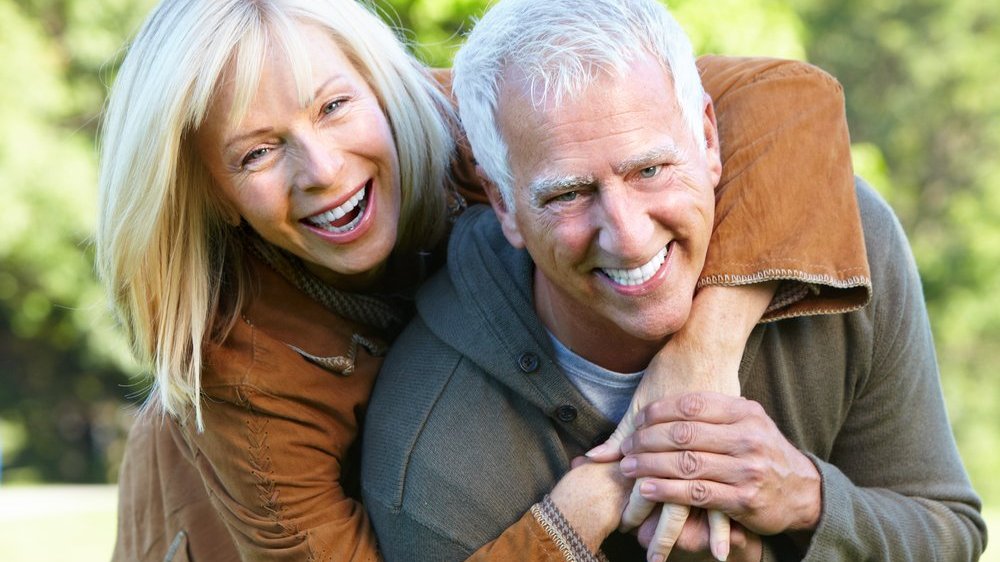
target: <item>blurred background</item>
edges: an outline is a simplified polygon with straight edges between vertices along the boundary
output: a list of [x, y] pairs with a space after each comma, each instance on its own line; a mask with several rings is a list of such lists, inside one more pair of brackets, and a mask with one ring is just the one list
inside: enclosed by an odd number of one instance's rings
[[[92, 271], [90, 239], [96, 216], [96, 138], [102, 103], [128, 40], [153, 2], [149, 0], [0, 0], [0, 239], [0, 559], [18, 559], [17, 543], [38, 545], [29, 530], [39, 528], [51, 538], [57, 516], [94, 544], [92, 555], [76, 546], [72, 559], [107, 559], [114, 530], [114, 484], [125, 432], [147, 386], [119, 336]], [[1000, 3], [975, 0], [675, 0], [667, 2], [691, 36], [697, 52], [777, 56], [808, 60], [835, 75], [845, 86], [856, 169], [886, 197], [899, 215], [917, 256], [933, 325], [946, 400], [960, 450], [993, 524], [998, 522], [1000, 500], [1000, 375], [1000, 89]], [[430, 65], [447, 66], [457, 43], [488, 2], [477, 0], [383, 0], [376, 5]]]

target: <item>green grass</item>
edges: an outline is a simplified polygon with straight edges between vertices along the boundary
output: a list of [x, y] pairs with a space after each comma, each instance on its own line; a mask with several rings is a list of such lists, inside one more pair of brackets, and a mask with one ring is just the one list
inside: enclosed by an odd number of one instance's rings
[[[116, 495], [114, 486], [5, 486], [0, 489], [0, 558], [5, 562], [62, 562], [68, 560], [84, 562], [109, 560], [114, 542], [116, 522]], [[992, 534], [993, 542], [981, 558], [980, 562], [1000, 562], [1000, 508], [987, 508], [985, 512], [988, 527]]]
[[72, 486], [49, 485], [45, 486], [0, 486], [0, 557], [6, 562], [61, 562], [69, 560], [85, 562], [110, 560], [114, 542], [116, 522], [116, 492], [114, 486]]

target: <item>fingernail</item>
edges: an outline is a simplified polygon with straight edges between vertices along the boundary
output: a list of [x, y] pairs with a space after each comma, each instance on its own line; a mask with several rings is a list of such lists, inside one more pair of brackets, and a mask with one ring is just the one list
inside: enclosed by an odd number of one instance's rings
[[633, 443], [633, 437], [629, 436], [624, 439], [621, 444], [621, 448], [622, 452], [626, 454], [632, 451]]
[[644, 497], [654, 493], [656, 489], [655, 485], [651, 481], [645, 480], [640, 484], [639, 491]]
[[636, 428], [643, 426], [645, 421], [645, 415], [644, 410], [642, 410], [635, 415], [634, 421]]
[[602, 455], [608, 452], [610, 448], [607, 444], [602, 444], [593, 448], [585, 453], [585, 456], [590, 457], [599, 456], [597, 455]]
[[711, 546], [711, 550], [715, 558], [720, 562], [724, 562], [727, 560], [729, 553], [729, 546], [728, 541], [720, 541], [718, 542], [713, 542]]
[[654, 554], [650, 557], [649, 562], [665, 562], [666, 558], [663, 554], [656, 553], [658, 554]]
[[620, 466], [622, 473], [627, 476], [633, 476], [637, 468], [637, 459], [633, 457], [627, 457], [621, 461]]

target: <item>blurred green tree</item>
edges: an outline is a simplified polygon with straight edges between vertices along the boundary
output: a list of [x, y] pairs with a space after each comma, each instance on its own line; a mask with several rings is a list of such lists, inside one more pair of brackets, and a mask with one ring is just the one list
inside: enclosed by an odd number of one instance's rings
[[854, 141], [867, 147], [870, 158], [885, 171], [876, 183], [897, 211], [911, 240], [922, 276], [936, 341], [944, 388], [957, 439], [977, 489], [988, 499], [1000, 500], [1000, 482], [990, 476], [1000, 467], [1000, 394], [995, 366], [1000, 364], [1000, 158], [1000, 97], [995, 96], [997, 75], [1000, 71], [1000, 4], [970, 0], [896, 2], [892, 0], [796, 0], [794, 4], [803, 19], [808, 59], [832, 72], [846, 87], [848, 115]]
[[113, 55], [120, 46], [123, 31], [134, 25], [142, 11], [136, 2], [104, 2], [99, 10], [90, 2], [66, 0], [0, 0], [0, 55], [6, 61], [0, 68], [0, 122], [5, 133], [0, 139], [0, 265], [0, 371], [4, 375], [0, 393], [0, 438], [4, 443], [5, 480], [106, 481], [121, 455], [115, 448], [123, 426], [122, 402], [127, 356], [112, 329], [101, 293], [93, 278], [88, 240], [95, 221], [96, 165], [93, 142], [100, 107], [105, 94], [103, 80], [114, 67]]
[[[675, 0], [669, 3], [700, 52], [805, 58], [835, 74], [845, 86], [857, 170], [883, 192], [898, 212], [912, 241], [922, 273], [938, 346], [945, 392], [958, 440], [976, 485], [987, 499], [1000, 500], [1000, 485], [990, 476], [1000, 464], [1000, 395], [991, 366], [1000, 363], [1000, 152], [1000, 99], [991, 93], [1000, 68], [1000, 5], [969, 0], [872, 0], [719, 0], [711, 3]], [[4, 478], [73, 481], [113, 480], [129, 397], [144, 392], [129, 375], [138, 374], [115, 331], [91, 272], [88, 238], [93, 228], [96, 157], [93, 146], [101, 103], [124, 44], [154, 0], [0, 0], [0, 55], [0, 121], [6, 134], [0, 138], [0, 365], [0, 435], [9, 469]], [[383, 17], [400, 31], [428, 65], [447, 66], [463, 36], [488, 3], [484, 0], [373, 0]]]

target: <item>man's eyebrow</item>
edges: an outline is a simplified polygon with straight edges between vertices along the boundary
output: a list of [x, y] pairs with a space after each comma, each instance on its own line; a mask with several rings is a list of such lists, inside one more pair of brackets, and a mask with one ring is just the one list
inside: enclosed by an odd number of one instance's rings
[[613, 170], [615, 174], [624, 175], [632, 171], [642, 169], [659, 164], [668, 163], [672, 163], [680, 161], [681, 150], [675, 145], [671, 144], [654, 148], [640, 154], [621, 161], [613, 165]]
[[536, 207], [540, 207], [551, 197], [558, 194], [581, 189], [593, 187], [597, 180], [592, 176], [550, 176], [537, 179], [529, 185], [529, 192], [531, 204]]

